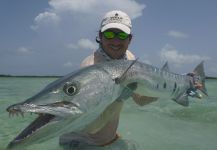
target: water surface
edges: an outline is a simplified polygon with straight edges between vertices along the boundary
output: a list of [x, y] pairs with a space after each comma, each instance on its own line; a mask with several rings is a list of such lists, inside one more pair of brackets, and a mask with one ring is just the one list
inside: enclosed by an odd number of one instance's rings
[[[118, 131], [122, 139], [109, 146], [101, 148], [92, 147], [84, 148], [82, 149], [116, 150], [120, 149], [157, 150], [215, 150], [217, 146], [217, 80], [207, 80], [206, 84], [209, 96], [204, 98], [203, 100], [199, 100], [190, 98], [190, 107], [183, 107], [168, 99], [161, 99], [156, 102], [142, 107], [137, 105], [130, 99], [125, 103], [124, 108], [121, 113]], [[4, 150], [8, 143], [36, 117], [35, 115], [25, 114], [25, 117], [12, 117], [10, 119], [8, 113], [4, 110], [10, 105], [22, 101], [40, 91], [45, 86], [57, 78], [16, 78], [0, 77], [0, 150]], [[58, 138], [53, 139], [48, 141], [44, 141], [44, 143], [32, 145], [26, 150], [62, 150], [64, 149], [58, 146]]]

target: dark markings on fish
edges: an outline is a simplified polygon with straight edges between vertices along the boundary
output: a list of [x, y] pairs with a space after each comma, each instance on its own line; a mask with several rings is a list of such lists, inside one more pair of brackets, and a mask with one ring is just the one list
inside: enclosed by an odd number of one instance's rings
[[164, 82], [163, 87], [165, 89], [167, 85], [166, 82]]
[[159, 88], [159, 84], [157, 84], [156, 88], [158, 89]]
[[177, 83], [175, 82], [173, 90], [173, 94], [175, 92], [177, 87]]
[[133, 91], [137, 89], [138, 84], [135, 82], [131, 83], [126, 86], [131, 89]]

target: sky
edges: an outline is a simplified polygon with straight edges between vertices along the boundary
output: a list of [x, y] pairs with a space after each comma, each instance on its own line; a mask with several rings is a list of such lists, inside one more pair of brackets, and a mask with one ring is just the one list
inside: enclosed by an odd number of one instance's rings
[[82, 60], [93, 52], [98, 46], [95, 39], [99, 30], [101, 20], [106, 12], [113, 10], [121, 10], [127, 13], [131, 17], [133, 27], [132, 31], [133, 37], [129, 49], [138, 57], [140, 61], [156, 66], [160, 68], [167, 61], [172, 72], [179, 73], [185, 73], [190, 72], [202, 61], [204, 61], [205, 71], [208, 76], [217, 76], [217, 0], [118, 0], [48, 0], [50, 1], [42, 0], [0, 0], [0, 74], [23, 75], [64, 75], [78, 69]]

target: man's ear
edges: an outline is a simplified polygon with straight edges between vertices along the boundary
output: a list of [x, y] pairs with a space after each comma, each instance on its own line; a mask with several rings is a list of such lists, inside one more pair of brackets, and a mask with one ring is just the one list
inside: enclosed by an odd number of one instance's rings
[[132, 34], [130, 34], [129, 37], [129, 42], [131, 42], [132, 38]]
[[101, 41], [102, 37], [102, 33], [103, 32], [99, 31], [99, 38]]

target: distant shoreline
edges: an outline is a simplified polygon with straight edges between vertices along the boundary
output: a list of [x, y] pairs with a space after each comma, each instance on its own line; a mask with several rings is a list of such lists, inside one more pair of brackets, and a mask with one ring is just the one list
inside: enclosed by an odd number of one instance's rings
[[41, 75], [43, 76], [37, 75], [0, 75], [0, 77], [13, 77], [26, 78], [59, 78], [63, 76], [51, 75]]
[[207, 75], [206, 79], [217, 79], [217, 77], [208, 77]]
[[[63, 76], [51, 75], [41, 75], [43, 76], [37, 75], [0, 75], [0, 77], [13, 77], [28, 78], [59, 78]], [[217, 79], [217, 77], [215, 77], [207, 76], [206, 79]]]

